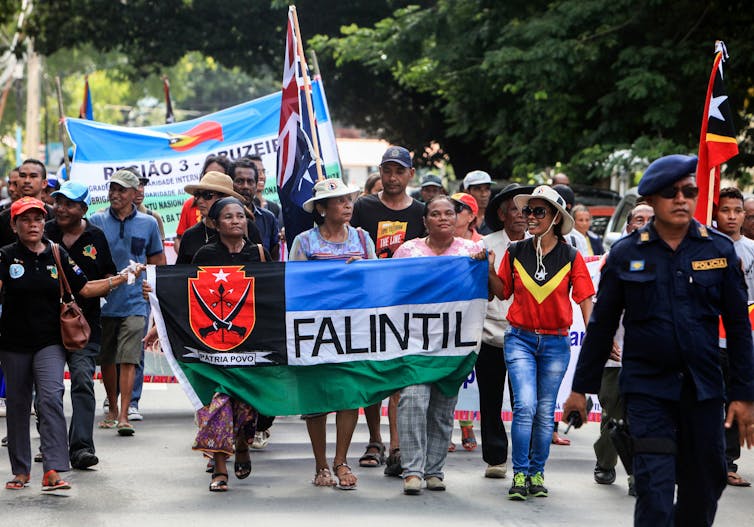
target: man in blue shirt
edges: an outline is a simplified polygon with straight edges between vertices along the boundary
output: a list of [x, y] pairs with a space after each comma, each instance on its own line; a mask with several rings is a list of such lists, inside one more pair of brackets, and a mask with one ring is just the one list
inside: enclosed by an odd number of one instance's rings
[[[754, 444], [754, 358], [743, 272], [731, 239], [693, 220], [698, 193], [694, 174], [698, 160], [694, 156], [672, 155], [658, 159], [649, 166], [637, 188], [655, 212], [653, 221], [615, 243], [603, 268], [595, 308], [588, 325], [572, 386], [572, 393], [564, 406], [564, 420], [575, 409], [586, 422], [585, 393], [598, 393], [602, 374], [622, 312], [625, 331], [619, 386], [626, 402], [626, 414], [634, 451], [633, 467], [637, 497], [634, 520], [638, 526], [713, 525], [718, 500], [727, 483], [723, 430], [725, 399], [730, 400], [725, 428], [735, 420], [739, 425], [739, 441]], [[718, 347], [718, 328], [720, 315], [726, 330], [731, 381], [725, 394]], [[673, 505], [677, 482], [677, 504]]]
[[[119, 435], [128, 436], [133, 435], [134, 429], [127, 419], [135, 377], [136, 366], [141, 360], [143, 349], [141, 341], [144, 334], [147, 311], [147, 306], [138, 287], [128, 287], [111, 291], [102, 310], [102, 346], [99, 359], [109, 404], [108, 412], [99, 428], [116, 428]], [[136, 174], [126, 169], [121, 169], [111, 176], [109, 183], [109, 193], [110, 207], [91, 216], [90, 222], [104, 231], [116, 268], [121, 269], [128, 266], [131, 260], [141, 263], [164, 265], [166, 261], [157, 222], [153, 217], [137, 211], [134, 201], [140, 182]], [[117, 404], [118, 387], [121, 395], [120, 408]]]

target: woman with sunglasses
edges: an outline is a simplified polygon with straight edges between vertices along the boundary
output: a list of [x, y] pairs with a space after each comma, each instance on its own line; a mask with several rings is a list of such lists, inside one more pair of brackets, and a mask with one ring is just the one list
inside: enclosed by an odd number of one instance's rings
[[573, 229], [574, 221], [566, 210], [565, 200], [550, 186], [538, 186], [531, 194], [518, 195], [513, 198], [515, 205], [521, 209], [532, 237], [510, 245], [498, 270], [494, 270], [494, 254], [489, 254], [491, 291], [501, 300], [513, 298], [507, 317], [511, 327], [506, 331], [504, 345], [505, 360], [513, 390], [514, 403], [511, 430], [514, 479], [508, 495], [510, 499], [525, 500], [528, 496], [547, 497], [548, 491], [544, 484], [544, 467], [549, 455], [557, 394], [570, 359], [569, 329], [572, 322], [571, 298], [580, 305], [585, 326], [591, 313], [594, 288], [583, 257], [562, 238]]
[[[234, 191], [232, 179], [228, 175], [218, 172], [210, 171], [204, 175], [198, 183], [186, 185], [184, 189], [187, 193], [193, 195], [198, 209], [202, 217], [201, 221], [183, 233], [175, 264], [190, 264], [194, 256], [201, 247], [217, 240], [217, 231], [213, 220], [208, 217], [208, 213], [213, 204], [220, 199], [226, 197], [234, 197], [242, 201], [243, 197]], [[247, 238], [253, 243], [261, 243], [261, 236], [253, 220], [248, 219], [247, 224]]]

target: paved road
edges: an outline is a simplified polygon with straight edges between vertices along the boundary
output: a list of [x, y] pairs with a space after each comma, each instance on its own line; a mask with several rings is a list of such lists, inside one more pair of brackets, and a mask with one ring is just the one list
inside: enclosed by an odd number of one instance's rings
[[[40, 492], [41, 465], [33, 467], [32, 486], [22, 491], [0, 490], [0, 527], [10, 525], [101, 526], [172, 526], [285, 525], [351, 527], [420, 525], [462, 527], [466, 524], [477, 526], [631, 526], [634, 499], [626, 495], [625, 474], [619, 474], [617, 483], [611, 486], [596, 486], [591, 477], [594, 459], [591, 447], [599, 428], [593, 423], [571, 435], [572, 447], [554, 447], [546, 469], [550, 498], [513, 503], [504, 498], [511, 481], [484, 479], [480, 448], [470, 454], [462, 450], [449, 454], [446, 469], [447, 492], [404, 497], [400, 479], [384, 477], [381, 469], [354, 469], [359, 479], [359, 490], [351, 492], [317, 488], [310, 484], [315, 469], [303, 421], [295, 417], [279, 418], [274, 425], [269, 449], [253, 454], [253, 476], [240, 482], [231, 475], [229, 493], [211, 495], [207, 490], [210, 476], [203, 472], [204, 462], [190, 447], [195, 431], [192, 411], [178, 385], [147, 385], [141, 406], [145, 417], [133, 438], [121, 438], [111, 431], [96, 430], [95, 437], [101, 462], [94, 470], [67, 473], [74, 489], [53, 495]], [[719, 506], [717, 526], [754, 526], [754, 489], [727, 488]], [[368, 439], [365, 423], [360, 419], [350, 457], [354, 466]], [[750, 479], [754, 479], [754, 451], [746, 451], [739, 470]], [[11, 474], [6, 453], [0, 453], [0, 474]], [[98, 402], [105, 397], [101, 386], [97, 385]], [[5, 434], [5, 419], [0, 419], [0, 433]], [[334, 441], [334, 424], [329, 424], [329, 436]], [[460, 444], [460, 433], [457, 428], [453, 437]], [[33, 433], [33, 449], [38, 445], [38, 437]], [[387, 439], [386, 422], [383, 433]]]

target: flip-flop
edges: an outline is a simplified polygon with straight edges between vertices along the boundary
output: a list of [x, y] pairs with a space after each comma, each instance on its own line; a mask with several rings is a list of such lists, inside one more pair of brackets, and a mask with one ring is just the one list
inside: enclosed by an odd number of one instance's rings
[[744, 487], [750, 487], [751, 483], [743, 478], [737, 473], [730, 470], [727, 474], [727, 484], [731, 486]]
[[[250, 459], [247, 461], [234, 461], [234, 472], [237, 479], [241, 480], [247, 478], [251, 474], [252, 470], [252, 464]], [[250, 454], [248, 450], [243, 451], [236, 451], [236, 460], [239, 454], [245, 454], [250, 457]]]
[[315, 486], [322, 487], [332, 487], [336, 485], [336, 482], [333, 480], [332, 475], [328, 467], [323, 467], [316, 472], [314, 480], [312, 482]]
[[99, 422], [97, 426], [98, 426], [99, 429], [112, 429], [117, 427], [118, 423], [116, 419], [104, 419], [103, 421]]
[[224, 492], [228, 491], [228, 484], [227, 477], [228, 479], [228, 474], [224, 473], [212, 473], [212, 479], [220, 477], [225, 477], [226, 479], [217, 481], [212, 481], [209, 486], [209, 492]]
[[350, 475], [354, 475], [349, 465], [342, 463], [337, 465], [333, 466], [333, 471], [335, 474], [335, 476], [338, 480], [336, 487], [341, 490], [356, 490], [357, 486], [357, 483], [349, 484], [351, 485], [341, 483], [341, 477], [338, 472], [338, 469], [344, 467], [343, 476]]
[[117, 431], [118, 435], [123, 436], [130, 436], [134, 435], [135, 431], [132, 425], [126, 421], [122, 423], [118, 423], [116, 427], [117, 427]]
[[29, 481], [27, 479], [26, 481], [22, 480], [15, 476], [14, 479], [5, 483], [5, 488], [9, 490], [19, 490], [24, 488], [29, 485]]

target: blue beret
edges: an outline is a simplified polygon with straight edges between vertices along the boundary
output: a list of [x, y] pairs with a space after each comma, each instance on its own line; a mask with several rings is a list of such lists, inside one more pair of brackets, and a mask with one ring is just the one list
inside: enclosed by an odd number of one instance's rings
[[695, 173], [698, 159], [696, 156], [692, 156], [676, 154], [662, 157], [652, 162], [644, 173], [639, 184], [638, 193], [642, 196], [648, 196], [656, 193], [662, 189], [671, 185], [677, 181]]

